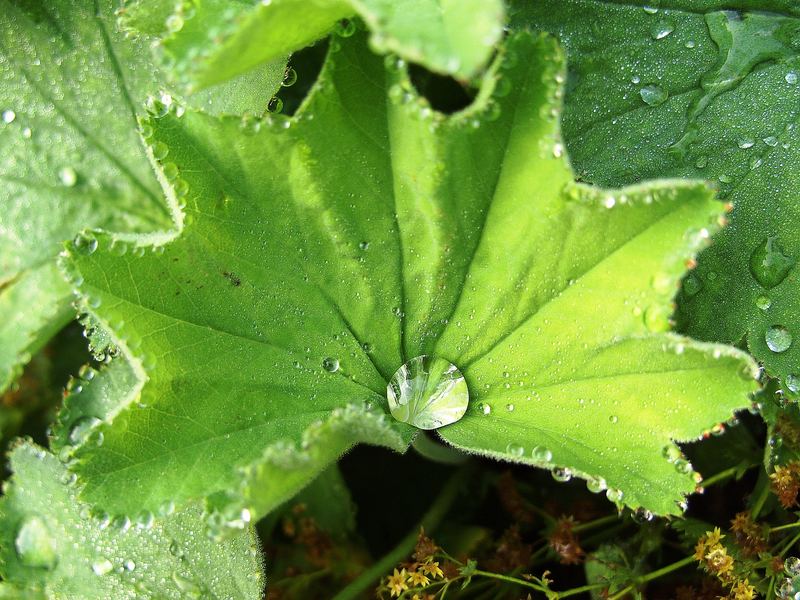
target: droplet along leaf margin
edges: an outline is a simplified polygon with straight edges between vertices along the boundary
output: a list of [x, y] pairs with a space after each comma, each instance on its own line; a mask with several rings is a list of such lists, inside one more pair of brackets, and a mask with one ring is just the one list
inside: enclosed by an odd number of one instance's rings
[[[333, 50], [315, 89], [295, 118], [271, 117], [255, 126], [229, 118], [215, 119], [190, 112], [153, 121], [151, 145], [161, 144], [160, 165], [186, 179], [185, 229], [174, 242], [143, 256], [113, 256], [110, 236], [98, 236], [99, 249], [88, 256], [69, 250], [69, 267], [90, 312], [110, 328], [120, 347], [143, 366], [147, 378], [140, 397], [100, 429], [105, 443], [78, 447], [74, 467], [85, 483], [84, 496], [114, 511], [129, 512], [149, 503], [209, 496], [221, 523], [259, 516], [295, 491], [357, 441], [406, 448], [415, 430], [388, 418], [385, 383], [404, 359], [431, 350], [463, 369], [475, 397], [503, 398], [502, 359], [511, 361], [515, 377], [527, 367], [539, 380], [554, 372], [566, 382], [588, 364], [598, 369], [624, 357], [627, 373], [647, 382], [647, 369], [627, 349], [643, 343], [672, 371], [688, 365], [718, 373], [715, 384], [644, 402], [655, 427], [675, 419], [670, 410], [686, 411], [676, 435], [695, 436], [745, 406], [756, 383], [737, 376], [754, 368], [743, 353], [647, 332], [668, 329], [669, 303], [687, 258], [705, 241], [723, 209], [703, 185], [671, 182], [609, 192], [574, 184], [559, 140], [558, 119], [563, 60], [552, 39], [513, 35], [486, 77], [474, 106], [449, 118], [435, 113], [414, 92], [404, 70], [371, 54], [360, 36]], [[637, 471], [607, 475], [605, 462], [575, 461], [627, 494], [622, 500], [663, 513], [678, 512], [674, 503], [695, 483], [690, 472], [680, 474], [660, 454], [670, 435], [636, 450], [646, 457], [649, 473], [663, 478], [672, 496], [633, 486]], [[560, 319], [583, 316], [574, 330], [548, 330], [576, 354], [567, 366], [529, 358], [559, 351], [558, 340], [544, 336], [525, 345], [515, 331], [550, 310]], [[513, 460], [520, 457], [476, 432], [473, 415], [439, 432], [467, 449]], [[613, 314], [599, 321], [596, 309], [610, 298]], [[496, 364], [481, 356], [511, 348]], [[350, 426], [362, 420], [369, 425], [362, 436]], [[532, 448], [548, 441], [530, 437], [521, 441]], [[337, 428], [338, 414], [356, 415]], [[635, 462], [623, 454], [603, 461]], [[717, 402], [705, 407], [709, 389]], [[325, 369], [332, 356], [340, 369]], [[668, 351], [680, 342], [684, 353]], [[495, 395], [481, 391], [488, 382]], [[572, 403], [558, 406], [575, 413]]]

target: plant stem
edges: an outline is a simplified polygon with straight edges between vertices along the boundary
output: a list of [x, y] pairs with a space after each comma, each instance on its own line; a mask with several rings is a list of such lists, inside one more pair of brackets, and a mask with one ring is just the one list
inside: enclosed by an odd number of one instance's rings
[[437, 442], [433, 439], [423, 432], [419, 432], [415, 437], [412, 443], [412, 447], [416, 452], [425, 458], [437, 463], [449, 465], [462, 465], [470, 459], [470, 455], [453, 448]]
[[618, 515], [610, 515], [586, 522], [578, 524], [572, 528], [573, 532], [577, 533], [619, 521], [621, 517]]
[[796, 527], [800, 527], [800, 521], [797, 522], [783, 525], [771, 528], [770, 529], [770, 533], [781, 531], [794, 528]]
[[764, 485], [751, 511], [751, 518], [755, 521], [770, 493], [770, 489], [768, 485]]
[[505, 575], [479, 570], [475, 570], [472, 575], [480, 576], [512, 583], [516, 585], [533, 589], [543, 592], [547, 592], [547, 589], [535, 583]]
[[701, 485], [705, 488], [725, 480], [735, 475], [739, 469], [738, 465], [719, 472], [703, 480]]
[[793, 546], [799, 541], [800, 541], [800, 534], [798, 534], [794, 537], [793, 537], [786, 547], [783, 548], [780, 553], [779, 556], [783, 557], [789, 549]]
[[694, 557], [690, 556], [681, 560], [638, 578], [633, 583], [614, 595], [609, 597], [608, 600], [618, 600], [624, 597], [629, 592], [633, 590], [637, 586], [656, 579], [662, 576], [677, 570], [694, 562]]
[[471, 471], [468, 464], [451, 476], [418, 524], [390, 551], [357, 578], [338, 593], [332, 600], [352, 600], [358, 597], [393, 567], [412, 553], [421, 528], [427, 531], [433, 531], [444, 517], [457, 496], [459, 489]]

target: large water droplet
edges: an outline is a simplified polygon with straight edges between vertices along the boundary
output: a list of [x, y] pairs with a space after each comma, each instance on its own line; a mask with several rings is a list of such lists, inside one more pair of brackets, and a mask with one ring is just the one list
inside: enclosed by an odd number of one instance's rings
[[463, 376], [456, 366], [443, 359], [424, 355], [411, 359], [399, 368], [392, 377], [387, 387], [387, 397], [391, 414], [399, 421], [408, 423], [422, 429], [433, 429], [453, 423], [462, 418], [468, 406], [469, 395], [466, 383]]
[[786, 277], [796, 262], [794, 258], [785, 254], [776, 236], [770, 236], [763, 241], [752, 253], [750, 257], [750, 270], [757, 282], [765, 288], [770, 289], [780, 284]]
[[800, 392], [800, 375], [796, 374], [788, 374], [785, 379], [786, 386], [791, 392], [796, 393]]
[[68, 187], [72, 187], [76, 185], [78, 177], [76, 172], [73, 167], [66, 166], [59, 170], [58, 175], [61, 182], [64, 186]]
[[44, 520], [37, 515], [32, 515], [23, 519], [15, 539], [15, 548], [22, 564], [32, 567], [51, 569], [56, 565], [58, 559], [54, 540], [51, 536]]
[[768, 347], [772, 352], [780, 353], [788, 350], [792, 343], [792, 336], [788, 329], [781, 325], [773, 325], [768, 328], [765, 334], [765, 340]]
[[562, 467], [555, 467], [551, 470], [551, 474], [554, 480], [558, 482], [565, 482], [569, 481], [572, 477], [572, 472], [570, 469]]
[[662, 39], [670, 35], [674, 30], [674, 25], [667, 21], [662, 20], [657, 23], [652, 27], [651, 32], [653, 39], [658, 40]]
[[340, 365], [338, 359], [330, 357], [326, 357], [322, 362], [322, 365], [325, 370], [332, 373], [338, 371]]
[[532, 451], [532, 458], [539, 462], [550, 462], [553, 457], [552, 452], [547, 448], [543, 446], [535, 446]]
[[113, 569], [113, 565], [109, 559], [102, 557], [92, 562], [92, 569], [95, 574], [100, 576], [108, 574]]
[[640, 96], [645, 103], [651, 106], [658, 106], [664, 103], [668, 99], [669, 95], [664, 89], [656, 85], [648, 85], [640, 89]]
[[784, 565], [784, 569], [787, 575], [792, 577], [796, 576], [800, 576], [800, 558], [794, 556], [790, 556], [785, 560]]

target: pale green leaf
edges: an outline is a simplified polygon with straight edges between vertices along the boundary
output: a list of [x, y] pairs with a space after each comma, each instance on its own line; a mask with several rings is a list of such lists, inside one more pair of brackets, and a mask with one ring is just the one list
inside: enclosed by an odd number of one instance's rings
[[257, 600], [262, 597], [263, 581], [258, 546], [251, 529], [243, 531], [222, 542], [210, 540], [202, 529], [201, 512], [196, 506], [165, 516], [154, 517], [145, 513], [132, 523], [123, 519], [109, 520], [108, 516], [93, 514], [76, 499], [77, 487], [63, 465], [45, 450], [27, 442], [18, 445], [11, 455], [12, 479], [6, 484], [0, 506], [0, 571], [6, 585], [18, 587], [17, 597], [32, 598], [40, 597], [81, 600], [88, 598], [112, 598], [118, 600], [148, 597], [179, 600], [187, 598], [236, 598]]
[[362, 35], [333, 48], [313, 93], [294, 118], [276, 116], [243, 130], [240, 121], [189, 112], [152, 121], [151, 144], [167, 152], [188, 186], [177, 222], [181, 234], [171, 243], [145, 255], [120, 254], [107, 236], [97, 236], [98, 249], [71, 248], [68, 268], [88, 309], [142, 374], [143, 388], [108, 424], [98, 425], [105, 443], [77, 448], [75, 469], [85, 482], [84, 497], [121, 513], [207, 495], [216, 510], [214, 523], [238, 525], [245, 517], [261, 515], [292, 495], [357, 441], [405, 450], [415, 430], [388, 415], [386, 381], [408, 359], [428, 352], [446, 359], [464, 372], [472, 399], [464, 419], [438, 431], [446, 440], [473, 452], [536, 465], [567, 467], [615, 490], [613, 499], [661, 513], [678, 513], [677, 502], [697, 485], [689, 464], [665, 460], [661, 450], [680, 455], [672, 440], [694, 438], [748, 404], [754, 366], [743, 353], [666, 334], [671, 301], [686, 264], [716, 226], [723, 210], [703, 184], [668, 181], [621, 190], [601, 190], [574, 183], [559, 139], [558, 119], [563, 60], [552, 39], [515, 35], [486, 75], [474, 105], [450, 118], [436, 113], [414, 91], [404, 70], [370, 53]]

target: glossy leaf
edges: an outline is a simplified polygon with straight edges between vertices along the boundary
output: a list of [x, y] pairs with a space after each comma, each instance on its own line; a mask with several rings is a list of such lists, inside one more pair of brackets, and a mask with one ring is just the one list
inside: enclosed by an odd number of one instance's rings
[[107, 515], [93, 514], [76, 499], [77, 487], [63, 465], [53, 455], [28, 442], [19, 444], [11, 455], [12, 479], [6, 485], [0, 507], [0, 569], [6, 586], [15, 590], [10, 597], [79, 599], [100, 597], [120, 599], [154, 597], [169, 599], [204, 598], [261, 599], [263, 583], [256, 539], [249, 528], [222, 542], [213, 541], [198, 529], [200, 512], [195, 506], [163, 517], [142, 512], [137, 520], [110, 519]]
[[[620, 185], [657, 177], [688, 177], [712, 180], [719, 188], [719, 197], [734, 204], [730, 225], [700, 257], [698, 269], [687, 277], [679, 301], [678, 317], [680, 330], [702, 339], [731, 343], [745, 342], [750, 352], [792, 393], [792, 375], [800, 383], [800, 279], [796, 265], [800, 252], [800, 208], [794, 197], [800, 177], [797, 94], [800, 80], [800, 19], [796, 2], [673, 2], [661, 10], [646, 10], [635, 3], [616, 4], [591, 0], [516, 2], [516, 25], [556, 31], [571, 58], [569, 87], [564, 118], [565, 138], [576, 168], [584, 179], [603, 185]], [[726, 11], [722, 8], [752, 10], [748, 12]]]
[[96, 3], [62, 1], [49, 4], [4, 2], [0, 6], [0, 166], [3, 180], [0, 197], [0, 307], [4, 312], [0, 332], [0, 388], [5, 386], [21, 364], [70, 318], [68, 287], [62, 282], [53, 262], [63, 240], [72, 238], [83, 228], [100, 227], [121, 231], [147, 231], [170, 223], [137, 131], [136, 116], [152, 76], [152, 69], [143, 57], [150, 53], [114, 34], [113, 2], [103, 1]]
[[356, 15], [362, 18], [373, 32], [371, 43], [380, 52], [395, 52], [406, 59], [418, 62], [433, 70], [465, 78], [472, 76], [486, 63], [502, 32], [504, 14], [501, 0], [323, 0], [280, 0], [235, 3], [219, 0], [196, 3], [162, 0], [155, 2], [133, 2], [126, 7], [123, 20], [131, 30], [163, 36], [163, 50], [179, 75], [189, 86], [200, 89], [235, 78], [259, 65], [284, 60], [288, 54], [309, 44], [335, 30], [342, 36], [351, 36], [356, 29], [355, 23], [343, 21]]
[[662, 458], [662, 449], [679, 454], [670, 439], [691, 439], [749, 403], [753, 366], [743, 353], [666, 334], [670, 303], [685, 264], [715, 228], [722, 208], [703, 184], [668, 181], [622, 190], [601, 190], [573, 183], [559, 138], [558, 117], [563, 60], [552, 40], [517, 34], [487, 74], [474, 106], [449, 118], [436, 113], [413, 90], [404, 70], [370, 53], [361, 35], [333, 49], [315, 90], [295, 117], [249, 122], [188, 112], [153, 120], [151, 144], [171, 165], [185, 208], [175, 214], [180, 236], [156, 251], [123, 254], [108, 235], [70, 249], [67, 266], [87, 309], [132, 359], [142, 378], [141, 392], [107, 424], [97, 426], [105, 443], [77, 448], [75, 469], [85, 483], [84, 498], [119, 513], [208, 495], [217, 525], [264, 513], [292, 495], [357, 441], [404, 450], [416, 430], [390, 417], [385, 394], [389, 378], [406, 359], [427, 353], [447, 359], [465, 374], [472, 406], [461, 420], [438, 431], [448, 441], [472, 452], [543, 466], [564, 466], [618, 491], [613, 499], [662, 513], [678, 512], [675, 502], [697, 485], [689, 466]]

